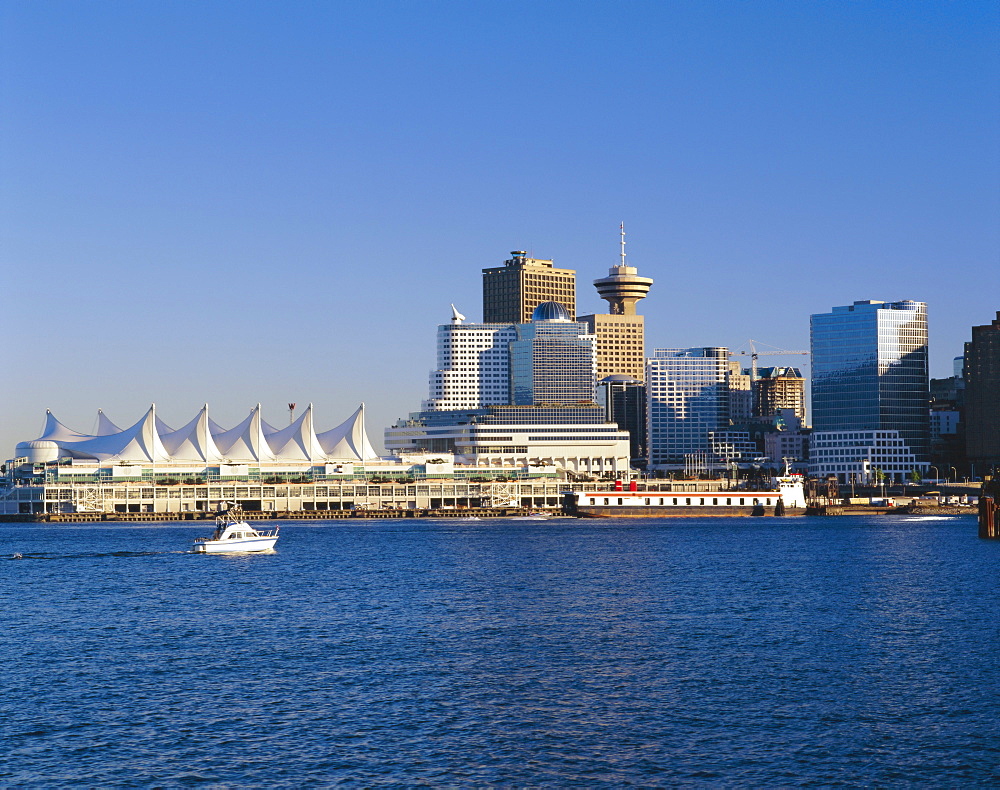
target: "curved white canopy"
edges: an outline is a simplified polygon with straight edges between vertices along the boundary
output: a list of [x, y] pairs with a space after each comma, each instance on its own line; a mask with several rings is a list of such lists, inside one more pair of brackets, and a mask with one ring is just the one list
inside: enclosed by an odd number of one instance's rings
[[262, 420], [260, 403], [239, 425], [227, 430], [210, 419], [207, 404], [182, 428], [174, 430], [158, 419], [154, 403], [140, 421], [125, 429], [120, 429], [99, 411], [97, 434], [84, 434], [68, 428], [47, 411], [45, 428], [39, 439], [55, 442], [63, 455], [102, 462], [126, 461], [158, 463], [217, 462], [244, 463], [295, 461], [302, 462], [357, 461], [370, 460], [378, 457], [367, 436], [364, 423], [364, 404], [346, 421], [332, 430], [321, 434], [315, 433], [313, 404], [291, 425], [279, 431]]

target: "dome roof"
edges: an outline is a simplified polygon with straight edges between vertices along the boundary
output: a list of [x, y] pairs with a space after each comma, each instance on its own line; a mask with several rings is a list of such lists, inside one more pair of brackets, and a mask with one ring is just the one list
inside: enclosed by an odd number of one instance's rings
[[573, 321], [566, 307], [560, 303], [552, 301], [540, 303], [535, 309], [532, 315], [532, 321]]

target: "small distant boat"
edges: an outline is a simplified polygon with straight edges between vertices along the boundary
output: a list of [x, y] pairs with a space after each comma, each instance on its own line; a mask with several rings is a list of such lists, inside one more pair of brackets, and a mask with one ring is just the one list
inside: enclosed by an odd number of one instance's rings
[[238, 504], [234, 504], [227, 511], [216, 518], [216, 530], [210, 538], [196, 538], [192, 549], [196, 553], [229, 553], [260, 552], [272, 550], [278, 538], [278, 527], [269, 532], [261, 532], [250, 526], [244, 519], [242, 509]]

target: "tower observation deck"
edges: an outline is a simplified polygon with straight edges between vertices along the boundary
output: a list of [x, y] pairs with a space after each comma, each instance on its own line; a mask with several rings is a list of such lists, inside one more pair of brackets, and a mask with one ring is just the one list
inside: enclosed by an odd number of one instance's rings
[[610, 305], [609, 313], [613, 315], [636, 315], [636, 303], [647, 295], [653, 283], [653, 279], [639, 276], [637, 268], [625, 264], [625, 232], [622, 224], [621, 233], [621, 241], [620, 264], [610, 267], [608, 276], [593, 281], [601, 298], [605, 299]]

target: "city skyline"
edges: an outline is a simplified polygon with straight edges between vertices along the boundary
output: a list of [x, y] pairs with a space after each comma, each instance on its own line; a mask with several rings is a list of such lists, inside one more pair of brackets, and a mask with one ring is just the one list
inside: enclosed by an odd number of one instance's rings
[[[79, 431], [91, 430], [97, 408], [122, 421], [156, 403], [167, 421], [178, 425], [207, 400], [222, 423], [238, 423], [250, 403], [314, 402], [325, 414], [348, 413], [365, 400], [375, 435], [419, 401], [434, 360], [428, 344], [452, 302], [475, 321], [482, 272], [516, 248], [578, 273], [577, 314], [602, 313], [607, 306], [589, 284], [617, 262], [619, 222], [629, 231], [629, 264], [658, 283], [643, 303], [647, 348], [738, 347], [749, 338], [783, 348], [806, 348], [809, 315], [862, 299], [915, 300], [929, 303], [931, 376], [946, 377], [975, 326], [993, 320], [1000, 256], [997, 212], [1000, 59], [994, 47], [1000, 11], [990, 2], [929, 5], [636, 4], [610, 20], [602, 4], [367, 9], [344, 5], [257, 8], [238, 15], [225, 5], [119, 7], [17, 2], [3, 6], [6, 123], [1, 127], [3, 310], [11, 335], [0, 442], [6, 449], [40, 434], [46, 407]], [[803, 365], [795, 356], [768, 364]]]

